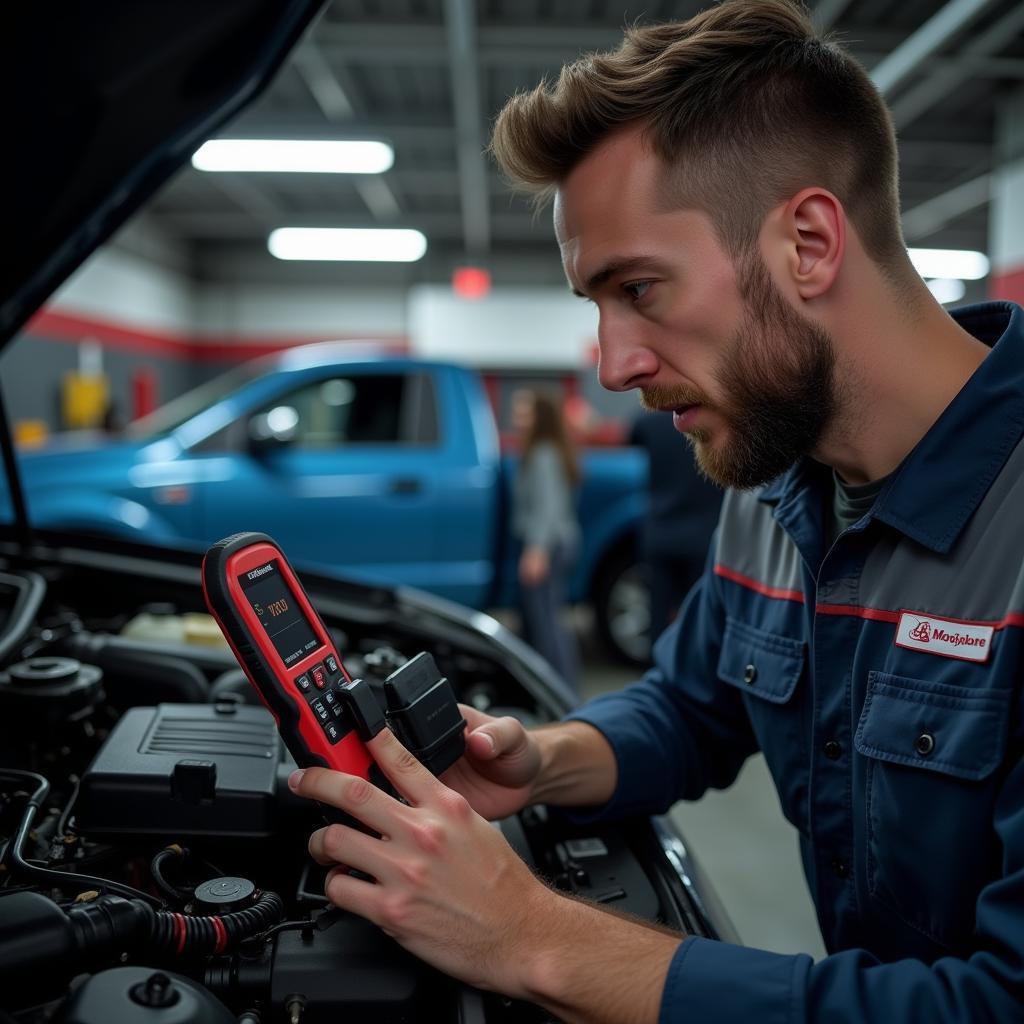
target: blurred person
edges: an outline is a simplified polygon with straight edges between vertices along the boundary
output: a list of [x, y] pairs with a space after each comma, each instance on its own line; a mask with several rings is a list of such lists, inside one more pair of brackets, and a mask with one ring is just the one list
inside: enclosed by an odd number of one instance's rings
[[649, 410], [636, 417], [630, 427], [629, 444], [644, 449], [649, 461], [648, 493], [649, 503], [640, 538], [640, 553], [651, 602], [650, 640], [655, 641], [675, 617], [685, 597], [702, 573], [710, 539], [717, 523], [724, 492], [700, 471], [684, 438], [675, 428], [671, 413]]
[[[496, 122], [492, 148], [514, 181], [554, 196], [554, 225], [569, 286], [598, 309], [599, 381], [611, 391], [635, 390], [691, 440], [703, 471], [728, 489], [705, 572], [655, 649], [655, 664], [637, 684], [590, 701], [562, 722], [533, 730], [468, 708], [467, 755], [436, 780], [385, 729], [369, 746], [407, 804], [346, 775], [312, 768], [294, 783], [298, 792], [356, 814], [387, 841], [333, 825], [312, 835], [310, 849], [320, 863], [351, 865], [374, 876], [375, 885], [332, 870], [326, 889], [330, 901], [373, 919], [406, 948], [468, 984], [539, 1004], [561, 1021], [629, 1024], [789, 1022], [945, 1024], [1024, 1021], [1024, 364], [1024, 309], [1004, 301], [944, 311], [915, 270], [902, 239], [895, 134], [887, 107], [866, 71], [839, 46], [817, 36], [807, 11], [788, 0], [725, 0], [685, 22], [630, 28], [617, 51], [581, 57], [552, 82], [512, 98]], [[532, 803], [582, 809], [586, 822], [665, 812], [674, 802], [731, 785], [746, 759], [763, 752], [785, 816], [793, 824], [828, 955], [817, 961], [680, 934], [559, 893], [535, 877], [485, 818], [507, 816]], [[751, 836], [751, 871], [760, 850]]]
[[513, 396], [512, 413], [513, 426], [521, 440], [520, 460], [514, 483], [512, 510], [512, 533], [523, 544], [518, 565], [519, 591], [525, 638], [575, 690], [579, 688], [579, 655], [575, 634], [564, 622], [569, 579], [578, 554], [580, 531], [575, 511], [575, 491], [580, 477], [577, 455], [559, 405], [549, 394], [521, 389]]

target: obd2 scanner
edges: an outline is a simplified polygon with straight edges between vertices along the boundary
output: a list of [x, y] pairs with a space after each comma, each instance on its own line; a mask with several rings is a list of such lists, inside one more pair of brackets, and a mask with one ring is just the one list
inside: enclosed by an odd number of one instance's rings
[[364, 744], [388, 724], [406, 747], [437, 775], [463, 755], [465, 725], [449, 681], [440, 674], [430, 654], [422, 652], [388, 676], [384, 686], [386, 705], [383, 709], [368, 682], [350, 677], [327, 631], [281, 549], [268, 535], [246, 531], [223, 539], [208, 550], [202, 563], [202, 582], [206, 602], [251, 684], [274, 718], [283, 741], [299, 767], [327, 767], [365, 778], [384, 788], [389, 787]]

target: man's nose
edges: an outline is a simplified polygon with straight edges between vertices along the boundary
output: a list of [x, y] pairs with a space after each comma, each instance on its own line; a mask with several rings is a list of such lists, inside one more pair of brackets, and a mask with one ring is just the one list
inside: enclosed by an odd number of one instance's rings
[[656, 374], [658, 361], [654, 353], [644, 342], [635, 329], [602, 316], [598, 330], [599, 359], [598, 368], [598, 378], [601, 386], [610, 391], [624, 391], [643, 386]]

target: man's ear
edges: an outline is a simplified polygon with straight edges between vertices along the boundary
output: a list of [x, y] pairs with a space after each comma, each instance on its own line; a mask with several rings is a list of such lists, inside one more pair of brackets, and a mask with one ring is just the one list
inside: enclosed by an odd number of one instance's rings
[[769, 227], [778, 270], [783, 272], [789, 284], [804, 301], [812, 300], [827, 293], [835, 281], [843, 262], [846, 243], [846, 215], [842, 204], [833, 194], [822, 188], [810, 187], [796, 194], [784, 206], [777, 209]]

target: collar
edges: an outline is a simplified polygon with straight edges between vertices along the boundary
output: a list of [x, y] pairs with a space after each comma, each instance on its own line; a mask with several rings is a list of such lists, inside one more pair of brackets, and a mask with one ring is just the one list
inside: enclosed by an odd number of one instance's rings
[[[960, 308], [951, 314], [963, 328], [993, 349], [888, 481], [870, 514], [938, 554], [948, 553], [1024, 433], [1024, 310], [1011, 302], [993, 302]], [[811, 467], [813, 461], [806, 457], [764, 488], [758, 498], [763, 502], [780, 506], [775, 515], [821, 478]]]

